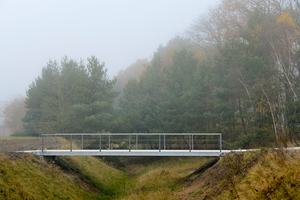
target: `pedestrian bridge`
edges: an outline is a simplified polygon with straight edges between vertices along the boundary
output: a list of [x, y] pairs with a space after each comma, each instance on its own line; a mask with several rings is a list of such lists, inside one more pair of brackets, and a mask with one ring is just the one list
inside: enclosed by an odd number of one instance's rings
[[[42, 146], [41, 150], [29, 150], [24, 152], [36, 153], [36, 155], [43, 156], [219, 156], [224, 153], [228, 153], [228, 150], [222, 150], [222, 133], [103, 133], [99, 134], [83, 133], [75, 133], [69, 134], [57, 133], [55, 134], [46, 134], [42, 135]], [[49, 142], [54, 145], [46, 149], [44, 144]]]

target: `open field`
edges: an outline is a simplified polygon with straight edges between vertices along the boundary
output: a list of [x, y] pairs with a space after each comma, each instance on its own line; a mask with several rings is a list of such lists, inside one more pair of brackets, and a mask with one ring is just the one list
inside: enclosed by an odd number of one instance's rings
[[[11, 152], [27, 150], [34, 150], [41, 149], [42, 147], [42, 140], [41, 138], [27, 137], [21, 138], [23, 137], [3, 137], [5, 138], [0, 138], [0, 152]], [[44, 147], [47, 148], [54, 148], [55, 146], [55, 142], [50, 140], [45, 140], [44, 143]]]

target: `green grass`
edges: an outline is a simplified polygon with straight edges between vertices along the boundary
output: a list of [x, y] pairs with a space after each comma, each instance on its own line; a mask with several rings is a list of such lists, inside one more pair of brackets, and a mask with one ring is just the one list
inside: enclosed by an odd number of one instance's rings
[[108, 196], [114, 196], [118, 194], [123, 192], [126, 188], [125, 188], [128, 183], [126, 173], [120, 170], [118, 170], [102, 162], [97, 158], [89, 156], [71, 156], [73, 157], [61, 158], [64, 160], [65, 164], [77, 170], [81, 174], [87, 178], [89, 183], [95, 187], [104, 194]]
[[[12, 160], [4, 156], [0, 156], [0, 199], [150, 199], [179, 199], [172, 194], [183, 189], [176, 182], [204, 163], [208, 159], [194, 158], [173, 158], [155, 159], [149, 164], [142, 165], [134, 164], [127, 166], [126, 170], [119, 170], [112, 167], [103, 162], [98, 158], [87, 156], [82, 156], [62, 157], [58, 158], [60, 165], [69, 171], [62, 170], [62, 168], [50, 161], [46, 162], [42, 157], [37, 157], [29, 154], [17, 160]], [[77, 173], [84, 177], [85, 181], [78, 178]]]
[[193, 196], [196, 196], [199, 192], [203, 190], [203, 188], [201, 188], [199, 189], [193, 193]]
[[185, 177], [199, 167], [209, 160], [209, 158], [191, 158], [178, 157], [172, 158], [157, 159], [157, 161], [152, 161], [152, 163], [147, 165], [143, 165], [135, 164], [128, 166], [127, 170], [131, 172], [135, 172], [135, 178], [131, 180], [132, 184], [132, 188], [119, 197], [117, 197], [124, 200], [135, 199], [178, 199], [178, 197], [173, 194], [174, 192], [182, 190], [182, 189], [178, 184], [180, 180]]
[[[47, 161], [43, 158], [28, 154], [20, 159], [12, 160], [4, 156], [0, 156], [0, 199], [125, 199], [179, 199], [173, 194], [184, 189], [177, 183], [209, 160], [211, 158], [189, 157], [126, 157], [110, 159], [104, 159], [88, 156], [73, 156], [56, 158], [56, 162], [61, 166], [54, 164], [54, 161]], [[62, 147], [69, 145], [68, 141], [59, 137], [57, 139]], [[34, 137], [7, 137], [2, 139], [38, 139]], [[114, 164], [120, 164], [117, 170]], [[73, 147], [76, 148], [76, 143]], [[109, 163], [105, 162], [112, 161]]]
[[75, 183], [72, 176], [68, 176], [61, 171], [60, 168], [55, 165], [46, 163], [42, 160], [31, 155], [30, 156], [16, 160], [11, 160], [4, 157], [0, 157], [0, 199], [72, 199], [82, 199], [86, 198], [91, 199], [96, 199], [98, 195], [92, 193], [88, 190]]

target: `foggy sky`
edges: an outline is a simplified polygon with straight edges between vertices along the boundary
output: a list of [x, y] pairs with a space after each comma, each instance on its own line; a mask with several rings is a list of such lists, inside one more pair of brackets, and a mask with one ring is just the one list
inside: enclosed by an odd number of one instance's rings
[[29, 86], [41, 73], [42, 69], [50, 59], [60, 62], [61, 58], [65, 55], [78, 61], [94, 55], [102, 62], [105, 62], [109, 78], [113, 78], [120, 69], [124, 69], [141, 57], [150, 59], [160, 44], [164, 45], [175, 36], [183, 33], [199, 15], [205, 13], [209, 7], [216, 5], [218, 0], [109, 0], [81, 0], [71, 0], [27, 1], [0, 0], [0, 101], [5, 101], [17, 94], [25, 95]]

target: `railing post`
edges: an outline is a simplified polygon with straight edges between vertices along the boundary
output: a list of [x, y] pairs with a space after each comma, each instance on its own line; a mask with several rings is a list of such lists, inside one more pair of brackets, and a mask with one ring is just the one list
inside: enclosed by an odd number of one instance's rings
[[101, 153], [101, 134], [100, 136], [99, 143], [99, 148]]
[[164, 150], [166, 150], [165, 141], [165, 134], [164, 137]]
[[82, 151], [83, 149], [83, 134], [82, 136]]
[[159, 152], [161, 152], [161, 135], [159, 133]]
[[138, 150], [138, 135], [136, 135], [136, 150]]
[[56, 144], [56, 133], [55, 136], [55, 151], [57, 149]]
[[131, 152], [131, 135], [129, 135], [129, 152]]
[[44, 135], [43, 133], [42, 136], [42, 153], [43, 151], [44, 147], [43, 149], [44, 143], [44, 139], [43, 141]]
[[194, 134], [191, 135], [192, 139], [192, 150], [194, 150], [193, 135]]
[[220, 152], [222, 152], [222, 134], [220, 134]]
[[109, 137], [109, 151], [111, 149], [110, 144], [110, 134]]
[[191, 152], [191, 135], [189, 135], [189, 152]]
[[72, 152], [72, 135], [70, 135], [70, 152]]

